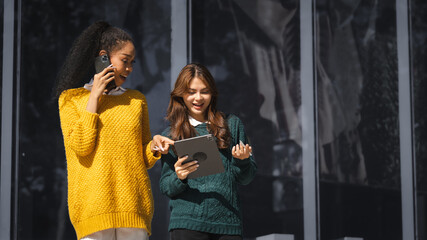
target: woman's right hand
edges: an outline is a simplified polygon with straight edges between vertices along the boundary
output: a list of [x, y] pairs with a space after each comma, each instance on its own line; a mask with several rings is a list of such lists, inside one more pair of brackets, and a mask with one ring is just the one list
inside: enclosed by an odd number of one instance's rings
[[157, 151], [158, 151], [162, 154], [168, 154], [170, 146], [173, 145], [174, 145], [174, 141], [166, 137], [159, 135], [155, 135], [152, 140], [150, 148], [153, 153], [154, 153]]
[[102, 95], [106, 91], [106, 87], [109, 82], [114, 81], [114, 77], [115, 77], [114, 71], [115, 67], [114, 67], [111, 65], [107, 67], [102, 71], [94, 75], [94, 79], [92, 88], [91, 92], [98, 96], [98, 97]]
[[93, 113], [97, 113], [98, 107], [98, 102], [100, 97], [103, 93], [103, 92], [107, 91], [105, 88], [109, 82], [114, 81], [115, 73], [114, 75], [114, 70], [115, 68], [110, 65], [110, 66], [106, 68], [102, 71], [97, 74], [95, 74], [91, 91], [87, 105], [86, 110]]
[[195, 171], [196, 171], [199, 166], [198, 162], [197, 161], [193, 161], [185, 163], [182, 163], [188, 159], [188, 156], [183, 156], [185, 157], [178, 158], [178, 160], [174, 165], [177, 176], [180, 180], [185, 180], [189, 174]]

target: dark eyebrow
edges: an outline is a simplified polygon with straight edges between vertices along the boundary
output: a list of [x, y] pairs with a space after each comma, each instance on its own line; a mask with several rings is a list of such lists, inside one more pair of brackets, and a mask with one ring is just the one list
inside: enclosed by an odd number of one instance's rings
[[[194, 91], [198, 91], [197, 90], [192, 88], [188, 88], [188, 90]], [[199, 91], [209, 90], [208, 91], [210, 90], [208, 88], [204, 88]]]
[[133, 56], [125, 53], [121, 53], [121, 55], [125, 55], [127, 57], [131, 58]]

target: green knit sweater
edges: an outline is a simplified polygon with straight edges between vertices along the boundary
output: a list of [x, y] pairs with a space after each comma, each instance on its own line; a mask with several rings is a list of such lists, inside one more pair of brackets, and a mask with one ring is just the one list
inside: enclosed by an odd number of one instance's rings
[[[242, 235], [242, 222], [238, 192], [238, 184], [247, 184], [251, 182], [255, 175], [257, 168], [256, 164], [252, 156], [243, 160], [237, 159], [232, 157], [231, 150], [232, 146], [238, 144], [240, 140], [246, 144], [247, 139], [241, 119], [231, 114], [227, 119], [232, 138], [231, 143], [229, 148], [220, 150], [220, 154], [225, 168], [225, 172], [213, 175], [182, 181], [178, 178], [174, 170], [174, 165], [177, 160], [176, 156], [172, 150], [166, 155], [162, 155], [162, 175], [160, 181], [160, 188], [163, 194], [167, 195], [170, 199], [169, 203], [171, 211], [169, 227], [169, 231], [175, 229], [186, 229], [217, 234], [234, 235]], [[196, 126], [195, 128], [199, 135], [209, 134], [206, 123]], [[162, 134], [169, 137], [170, 128], [167, 128]]]

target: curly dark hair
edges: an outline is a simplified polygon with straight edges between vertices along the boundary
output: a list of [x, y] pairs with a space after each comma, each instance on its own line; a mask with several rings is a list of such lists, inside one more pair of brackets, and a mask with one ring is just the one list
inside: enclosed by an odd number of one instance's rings
[[56, 100], [64, 90], [77, 87], [82, 86], [84, 81], [88, 81], [85, 78], [89, 73], [94, 72], [94, 60], [101, 50], [105, 50], [109, 53], [121, 47], [128, 42], [134, 42], [129, 33], [119, 28], [111, 26], [110, 24], [104, 21], [98, 21], [86, 28], [74, 42], [58, 74], [54, 91], [54, 96]]

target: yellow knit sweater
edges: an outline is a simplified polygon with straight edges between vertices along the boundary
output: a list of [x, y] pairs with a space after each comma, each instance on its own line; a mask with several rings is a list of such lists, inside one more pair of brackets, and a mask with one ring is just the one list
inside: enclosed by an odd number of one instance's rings
[[59, 111], [67, 161], [68, 181], [68, 206], [71, 221], [76, 231], [78, 239], [98, 231], [110, 228], [130, 227], [135, 228], [145, 228], [151, 235], [151, 222], [153, 214], [153, 199], [151, 191], [151, 185], [147, 170], [153, 166], [160, 157], [161, 154], [154, 156], [150, 149], [151, 137], [146, 99], [143, 94], [135, 90], [128, 90], [120, 96], [104, 95], [100, 98], [98, 114], [87, 112], [86, 107], [90, 92], [83, 88], [64, 90], [59, 99]]

